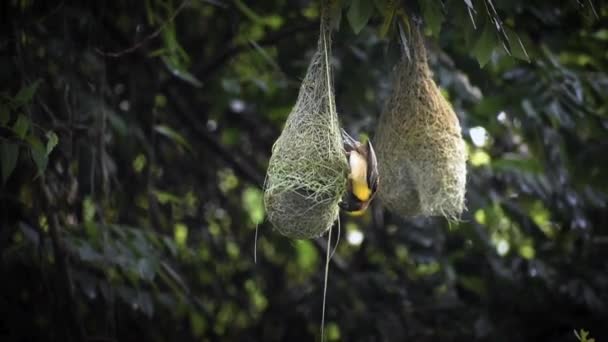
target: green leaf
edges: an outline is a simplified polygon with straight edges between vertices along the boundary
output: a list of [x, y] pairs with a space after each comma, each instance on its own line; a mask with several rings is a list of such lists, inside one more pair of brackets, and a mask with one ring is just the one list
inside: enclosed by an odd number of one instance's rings
[[158, 268], [158, 264], [154, 263], [154, 260], [148, 257], [144, 257], [139, 259], [137, 263], [137, 269], [139, 274], [142, 279], [150, 282], [153, 281], [156, 274]]
[[47, 157], [51, 153], [58, 143], [59, 141], [58, 137], [53, 131], [49, 131], [46, 133], [47, 141], [46, 147], [46, 151]]
[[163, 135], [167, 137], [180, 145], [181, 145], [189, 150], [193, 150], [191, 146], [187, 141], [181, 134], [169, 127], [165, 125], [156, 125], [155, 127], [154, 125], [154, 130]]
[[508, 38], [509, 39], [510, 51], [513, 57], [529, 62], [530, 62], [530, 58], [520, 38], [517, 33], [513, 30], [505, 26], [505, 31]]
[[163, 55], [162, 59], [165, 64], [170, 72], [176, 77], [186, 82], [191, 84], [196, 87], [202, 87], [203, 83], [199, 80], [192, 74], [179, 65], [170, 58]]
[[263, 199], [263, 194], [261, 190], [255, 187], [247, 187], [244, 191], [242, 195], [242, 200], [243, 206], [248, 213], [251, 221], [255, 224], [260, 224], [263, 222], [265, 213]]
[[20, 113], [13, 127], [13, 131], [20, 137], [18, 138], [24, 139], [26, 135], [30, 125], [30, 120], [25, 115], [21, 114]]
[[176, 223], [174, 226], [174, 237], [175, 243], [179, 246], [184, 247], [186, 243], [188, 235], [188, 228], [185, 224], [181, 223]]
[[427, 28], [431, 31], [431, 36], [438, 37], [441, 29], [441, 25], [444, 20], [444, 14], [442, 10], [442, 6], [439, 0], [418, 0], [420, 6], [421, 6], [425, 23]]
[[356, 34], [357, 34], [364, 28], [374, 12], [374, 5], [372, 1], [366, 0], [353, 0], [347, 14], [347, 17], [351, 27]]
[[397, 11], [397, 5], [395, 1], [391, 1], [375, 0], [376, 8], [382, 15], [384, 17], [383, 22], [379, 30], [379, 36], [383, 38], [388, 35], [393, 25], [395, 15]]
[[483, 32], [477, 41], [472, 51], [472, 55], [479, 61], [480, 67], [484, 67], [490, 59], [494, 49], [497, 44], [496, 39], [496, 35], [494, 29], [490, 23], [485, 25]]
[[175, 61], [168, 57], [164, 56], [163, 55], [162, 59], [165, 64], [172, 75], [186, 82], [191, 84], [196, 87], [202, 87], [203, 83], [193, 75], [186, 70], [180, 65], [178, 65]]
[[4, 105], [0, 105], [0, 125], [5, 127], [10, 120], [10, 112], [8, 107]]
[[153, 193], [156, 197], [159, 203], [164, 204], [170, 203], [173, 204], [179, 204], [183, 201], [182, 200], [181, 198], [171, 193], [163, 191], [157, 190], [153, 190]]
[[311, 242], [307, 240], [300, 240], [294, 242], [296, 251], [296, 262], [299, 268], [304, 271], [312, 271], [316, 267], [319, 258], [317, 250]]
[[237, 144], [239, 141], [240, 136], [240, 132], [239, 129], [232, 127], [227, 127], [222, 131], [220, 139], [222, 144], [229, 146], [233, 146]]
[[484, 279], [480, 277], [474, 276], [465, 276], [463, 275], [458, 277], [458, 282], [466, 289], [473, 292], [482, 297], [484, 297], [487, 293], [487, 287]]
[[22, 88], [13, 99], [13, 106], [16, 108], [24, 105], [30, 102], [42, 81], [40, 78], [30, 85]]
[[30, 136], [28, 139], [30, 146], [31, 155], [37, 167], [38, 171], [37, 176], [42, 175], [46, 169], [48, 162], [48, 157], [45, 146], [41, 142], [38, 138], [34, 136]]
[[244, 15], [253, 22], [256, 23], [260, 24], [264, 24], [264, 21], [262, 17], [256, 13], [243, 2], [243, 1], [239, 0], [235, 0], [234, 3], [237, 9]]
[[108, 117], [110, 124], [118, 134], [124, 137], [128, 135], [128, 128], [127, 124], [123, 118], [112, 111], [110, 111]]
[[205, 332], [206, 332], [207, 328], [207, 323], [205, 319], [202, 315], [195, 311], [190, 312], [190, 323], [192, 334], [197, 337], [202, 337]]
[[328, 323], [326, 328], [327, 332], [327, 340], [330, 341], [339, 341], [341, 337], [341, 335], [339, 327], [335, 322], [331, 322], [329, 323]]
[[1, 168], [2, 178], [3, 184], [7, 180], [14, 170], [16, 166], [18, 158], [19, 152], [19, 145], [12, 143], [0, 143], [0, 152]]
[[503, 157], [492, 161], [492, 166], [496, 171], [515, 172], [523, 172], [527, 173], [538, 174], [542, 172], [543, 170], [542, 164], [535, 158], [527, 158], [513, 154], [514, 155], [506, 155]]

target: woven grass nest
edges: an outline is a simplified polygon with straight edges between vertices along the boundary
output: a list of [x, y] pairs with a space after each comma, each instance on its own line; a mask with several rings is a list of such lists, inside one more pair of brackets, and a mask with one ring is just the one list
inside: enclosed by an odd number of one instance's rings
[[381, 182], [378, 197], [388, 209], [404, 217], [417, 216], [444, 216], [450, 218], [458, 218], [463, 211], [466, 180], [466, 151], [458, 119], [449, 102], [443, 97], [433, 79], [427, 60], [427, 55], [422, 35], [416, 25], [411, 25], [410, 43], [403, 50], [410, 48], [411, 54], [404, 53], [396, 68], [392, 92], [378, 123], [374, 143], [377, 153], [378, 165]]
[[331, 67], [331, 26], [327, 11], [324, 11], [318, 44], [301, 85], [297, 101], [286, 121], [283, 131], [273, 146], [265, 183], [264, 201], [268, 219], [281, 234], [294, 239], [306, 239], [318, 237], [330, 228], [338, 217], [339, 209], [338, 204], [346, 190], [348, 167], [343, 150], [340, 127], [335, 107]]

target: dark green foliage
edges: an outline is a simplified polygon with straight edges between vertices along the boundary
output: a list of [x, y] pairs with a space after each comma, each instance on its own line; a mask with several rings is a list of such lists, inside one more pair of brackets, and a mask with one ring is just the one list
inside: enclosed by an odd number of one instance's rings
[[[318, 37], [318, 3], [310, 1], [115, 1], [81, 2], [7, 0], [0, 3], [0, 167], [0, 341], [52, 340], [57, 341], [292, 341], [318, 339], [323, 285], [324, 240], [289, 241], [264, 222], [262, 186], [271, 149], [293, 104]], [[371, 138], [389, 89], [393, 68], [401, 53], [397, 38], [407, 16], [423, 23], [433, 76], [458, 113], [470, 154], [466, 213], [459, 223], [436, 219], [402, 220], [375, 204], [363, 218], [341, 216], [342, 239], [330, 267], [326, 323], [327, 339], [350, 341], [580, 341], [608, 340], [608, 180], [608, 29], [608, 9], [598, 1], [492, 1], [488, 0], [342, 1], [333, 10], [343, 19], [333, 38], [335, 91], [338, 113], [347, 131]], [[253, 258], [255, 227], [259, 224], [256, 265]]]

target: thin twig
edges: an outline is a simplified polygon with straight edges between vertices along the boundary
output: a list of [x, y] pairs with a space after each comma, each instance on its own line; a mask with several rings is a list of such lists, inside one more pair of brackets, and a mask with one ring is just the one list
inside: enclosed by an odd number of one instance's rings
[[86, 334], [81, 320], [77, 312], [74, 293], [73, 283], [69, 266], [67, 254], [64, 247], [63, 240], [60, 235], [60, 227], [59, 220], [57, 216], [57, 209], [53, 204], [55, 201], [50, 190], [41, 178], [40, 185], [46, 200], [45, 207], [45, 211], [50, 214], [49, 227], [49, 231], [53, 248], [53, 252], [56, 264], [65, 292], [63, 300], [65, 300], [67, 312], [71, 319], [71, 323], [73, 324], [72, 331], [76, 336], [78, 341], [84, 341]]
[[163, 23], [158, 29], [134, 45], [126, 49], [116, 52], [105, 52], [96, 47], [95, 51], [103, 56], [117, 58], [129, 53], [132, 53], [151, 40], [155, 38], [164, 30], [166, 26], [174, 20], [185, 7], [189, 0], [184, 0], [168, 20]]

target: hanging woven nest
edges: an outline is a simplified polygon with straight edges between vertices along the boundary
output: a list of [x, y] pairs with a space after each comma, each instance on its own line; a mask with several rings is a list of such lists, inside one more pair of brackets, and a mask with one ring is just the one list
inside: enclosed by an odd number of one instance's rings
[[414, 53], [407, 54], [407, 45], [396, 70], [392, 93], [380, 118], [376, 133], [376, 147], [379, 171], [382, 183], [378, 193], [379, 198], [388, 209], [405, 217], [418, 215], [457, 218], [463, 212], [466, 180], [466, 151], [458, 119], [450, 104], [443, 96], [432, 78], [422, 35], [416, 25], [411, 25], [410, 46]]
[[338, 217], [339, 209], [338, 204], [346, 190], [348, 166], [343, 150], [339, 123], [336, 111], [333, 91], [331, 65], [331, 27], [328, 11], [324, 10], [322, 15], [320, 34], [318, 45], [301, 86], [297, 101], [288, 117], [283, 130], [273, 147], [266, 176], [264, 201], [268, 219], [278, 231], [289, 238], [298, 239], [305, 239], [318, 237], [330, 228]]

